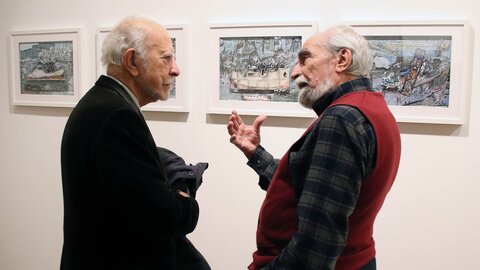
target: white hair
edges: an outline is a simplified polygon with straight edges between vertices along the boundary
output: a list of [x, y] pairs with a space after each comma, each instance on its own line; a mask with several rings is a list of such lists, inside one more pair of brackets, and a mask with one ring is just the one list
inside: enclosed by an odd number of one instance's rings
[[356, 32], [352, 27], [345, 25], [340, 25], [330, 28], [327, 32], [328, 34], [326, 46], [330, 52], [335, 53], [339, 51], [340, 49], [345, 48], [349, 49], [352, 53], [352, 63], [348, 70], [347, 69], [348, 74], [355, 76], [360, 76], [369, 77], [371, 70], [373, 61], [370, 52], [369, 45], [365, 38]]
[[122, 56], [125, 51], [130, 48], [133, 48], [145, 65], [147, 64], [145, 55], [147, 50], [146, 44], [147, 30], [144, 26], [144, 24], [138, 24], [137, 21], [151, 21], [150, 19], [134, 16], [123, 19], [106, 37], [103, 42], [101, 52], [101, 61], [104, 66], [113, 65], [122, 66]]

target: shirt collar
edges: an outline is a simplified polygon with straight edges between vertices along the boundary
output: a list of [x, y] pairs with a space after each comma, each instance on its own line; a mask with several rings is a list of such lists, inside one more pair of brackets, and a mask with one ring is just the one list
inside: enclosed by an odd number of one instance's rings
[[121, 85], [126, 91], [132, 99], [138, 108], [140, 109], [140, 105], [138, 100], [128, 87], [119, 80], [116, 78], [110, 75], [106, 75]]
[[318, 116], [334, 101], [345, 94], [357, 91], [372, 91], [371, 84], [369, 79], [365, 77], [359, 77], [361, 78], [354, 79], [346, 82], [334, 88], [323, 96], [313, 104], [312, 108]]

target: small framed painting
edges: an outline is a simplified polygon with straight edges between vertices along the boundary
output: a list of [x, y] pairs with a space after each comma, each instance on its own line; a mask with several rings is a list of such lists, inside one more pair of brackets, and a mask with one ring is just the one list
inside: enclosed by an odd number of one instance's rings
[[13, 105], [32, 106], [69, 107], [74, 107], [78, 101], [80, 96], [79, 89], [79, 66], [78, 59], [79, 29], [66, 29], [64, 30], [32, 31], [26, 32], [12, 32], [10, 37], [11, 67], [11, 95]]
[[212, 65], [210, 65], [211, 83], [209, 94], [209, 103], [208, 114], [229, 114], [234, 109], [241, 114], [250, 115], [264, 114], [273, 116], [296, 117], [315, 117], [314, 112], [301, 106], [298, 102], [298, 96], [299, 92], [294, 82], [290, 78], [290, 74], [297, 60], [298, 53], [306, 39], [316, 33], [317, 25], [313, 22], [301, 22], [297, 23], [282, 23], [255, 25], [248, 24], [236, 25], [227, 25], [211, 24], [210, 29], [211, 52]]
[[373, 61], [371, 76], [373, 87], [376, 91], [383, 93], [387, 103], [392, 111], [398, 122], [445, 124], [464, 124], [467, 105], [467, 98], [470, 92], [468, 81], [470, 71], [471, 45], [468, 23], [463, 22], [422, 22], [354, 23], [350, 24], [354, 29], [365, 37], [369, 43]]

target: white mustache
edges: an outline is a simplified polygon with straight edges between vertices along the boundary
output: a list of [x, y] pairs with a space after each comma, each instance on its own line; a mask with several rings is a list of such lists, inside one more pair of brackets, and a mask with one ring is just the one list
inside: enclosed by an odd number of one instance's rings
[[302, 75], [298, 77], [295, 80], [296, 86], [300, 89], [301, 89], [308, 86], [309, 84], [308, 80], [306, 80], [306, 78]]

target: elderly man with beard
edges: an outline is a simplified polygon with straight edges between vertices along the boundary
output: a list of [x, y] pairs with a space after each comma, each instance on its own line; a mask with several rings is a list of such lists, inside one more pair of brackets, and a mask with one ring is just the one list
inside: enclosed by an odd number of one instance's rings
[[259, 216], [257, 231], [257, 249], [253, 254], [253, 261], [249, 266], [249, 270], [264, 269], [308, 269], [369, 270], [376, 269], [375, 244], [373, 237], [373, 227], [375, 219], [394, 181], [398, 169], [400, 157], [400, 135], [398, 127], [381, 93], [372, 91], [369, 76], [372, 64], [367, 41], [350, 27], [339, 25], [307, 39], [298, 55], [298, 61], [291, 75], [300, 90], [299, 101], [302, 105], [315, 111], [318, 117], [298, 140], [291, 146], [280, 160], [275, 159], [260, 144], [260, 127], [265, 120], [265, 116], [258, 116], [250, 127], [245, 125], [238, 114], [233, 112], [227, 126], [231, 143], [238, 147], [248, 159], [248, 165], [258, 173], [260, 187], [267, 191]]

